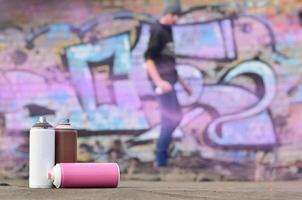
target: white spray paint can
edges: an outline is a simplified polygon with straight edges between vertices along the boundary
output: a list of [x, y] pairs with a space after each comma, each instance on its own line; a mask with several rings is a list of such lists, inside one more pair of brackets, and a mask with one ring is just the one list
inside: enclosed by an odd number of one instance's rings
[[54, 165], [55, 159], [55, 131], [53, 127], [47, 122], [45, 117], [40, 117], [39, 122], [33, 125], [33, 126], [30, 130], [29, 154], [29, 188], [52, 188], [52, 183], [48, 179], [48, 171], [52, 169]]
[[163, 90], [161, 88], [157, 87], [155, 89], [155, 93], [158, 95], [162, 95], [163, 94]]

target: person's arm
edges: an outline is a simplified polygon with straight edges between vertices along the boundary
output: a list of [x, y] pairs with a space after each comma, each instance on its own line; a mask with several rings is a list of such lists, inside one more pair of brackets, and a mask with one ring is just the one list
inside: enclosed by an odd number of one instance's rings
[[155, 27], [154, 26], [151, 30], [150, 34], [150, 38], [147, 50], [144, 55], [145, 59], [145, 67], [150, 78], [157, 88], [162, 92], [159, 93], [164, 93], [168, 92], [172, 90], [172, 87], [170, 83], [162, 79], [157, 69], [157, 67], [154, 61], [156, 59], [157, 59], [162, 49], [161, 32]]
[[155, 86], [161, 90], [163, 92], [161, 93], [166, 93], [172, 90], [172, 87], [170, 83], [162, 79], [159, 73], [153, 60], [149, 59], [147, 59], [145, 63], [145, 65], [147, 72]]

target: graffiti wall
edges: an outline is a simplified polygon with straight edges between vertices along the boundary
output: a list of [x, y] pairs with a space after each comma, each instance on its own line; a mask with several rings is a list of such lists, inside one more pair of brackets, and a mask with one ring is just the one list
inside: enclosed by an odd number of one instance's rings
[[[54, 125], [64, 118], [69, 118], [74, 127], [79, 130], [78, 151], [79, 161], [118, 161], [122, 163], [131, 160], [141, 163], [152, 162], [154, 150], [153, 144], [158, 136], [160, 127], [160, 119], [156, 95], [146, 73], [143, 56], [148, 43], [150, 26], [158, 20], [158, 15], [153, 15], [108, 8], [105, 12], [94, 14], [81, 23], [61, 19], [57, 21], [51, 11], [48, 16], [51, 20], [42, 24], [33, 21], [26, 23], [15, 23], [11, 22], [0, 28], [0, 159], [2, 168], [20, 176], [26, 176], [28, 155], [28, 131], [40, 116], [45, 116]], [[177, 95], [182, 106], [184, 117], [180, 125], [174, 132], [175, 143], [171, 151], [171, 155], [197, 153], [199, 158], [228, 162], [242, 163], [257, 160], [258, 151], [273, 152], [280, 158], [273, 161], [277, 165], [291, 165], [301, 159], [299, 145], [302, 141], [300, 119], [302, 115], [302, 84], [300, 51], [302, 42], [301, 12], [295, 7], [291, 16], [280, 10], [280, 5], [244, 3], [245, 7], [224, 4], [190, 7], [184, 12], [179, 21], [173, 28], [173, 32], [177, 57], [177, 72], [192, 86], [193, 94], [189, 97], [180, 85], [176, 84]], [[291, 155], [287, 152], [298, 152]]]

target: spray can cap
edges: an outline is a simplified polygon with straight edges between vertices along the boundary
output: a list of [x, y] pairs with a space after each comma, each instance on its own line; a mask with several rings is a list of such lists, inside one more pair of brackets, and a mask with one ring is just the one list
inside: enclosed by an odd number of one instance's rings
[[73, 128], [70, 123], [70, 120], [68, 118], [61, 120], [61, 121], [56, 127], [56, 129], [73, 129]]
[[61, 120], [60, 124], [69, 125], [70, 125], [70, 121], [67, 117], [66, 119]]
[[33, 128], [42, 128], [46, 129], [49, 128], [53, 128], [52, 125], [50, 125], [47, 121], [45, 116], [41, 116], [39, 119], [39, 120], [35, 125], [34, 123]]

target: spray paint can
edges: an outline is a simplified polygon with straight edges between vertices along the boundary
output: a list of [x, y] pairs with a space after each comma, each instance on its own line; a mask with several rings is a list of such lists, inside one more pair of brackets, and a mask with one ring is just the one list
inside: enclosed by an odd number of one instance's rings
[[63, 122], [56, 126], [55, 131], [55, 163], [73, 163], [77, 161], [77, 132], [71, 125], [69, 121], [69, 119], [67, 119], [63, 121]]
[[155, 93], [158, 95], [162, 95], [163, 94], [163, 90], [161, 88], [157, 87], [155, 89]]
[[54, 168], [48, 173], [48, 177], [57, 188], [116, 188], [120, 181], [120, 173], [119, 166], [115, 163], [59, 163], [61, 164], [56, 164]]
[[33, 125], [34, 126], [30, 129], [29, 154], [29, 188], [52, 188], [52, 183], [48, 179], [48, 171], [52, 169], [54, 165], [55, 157], [55, 131], [53, 127], [47, 122], [45, 117], [40, 117], [39, 122]]

